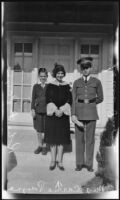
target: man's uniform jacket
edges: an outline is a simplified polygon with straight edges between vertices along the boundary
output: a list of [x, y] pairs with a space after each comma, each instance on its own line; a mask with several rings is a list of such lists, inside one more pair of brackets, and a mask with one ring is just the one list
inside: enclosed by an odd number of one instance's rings
[[[72, 115], [76, 115], [79, 121], [80, 120], [95, 120], [99, 119], [97, 111], [96, 104], [101, 103], [103, 100], [103, 91], [101, 83], [97, 78], [93, 77], [90, 76], [90, 77], [87, 83], [85, 83], [83, 77], [80, 78], [75, 81], [73, 85], [72, 95], [73, 99], [72, 110]], [[93, 103], [80, 103], [79, 100], [84, 100], [86, 99], [88, 100], [95, 99]]]

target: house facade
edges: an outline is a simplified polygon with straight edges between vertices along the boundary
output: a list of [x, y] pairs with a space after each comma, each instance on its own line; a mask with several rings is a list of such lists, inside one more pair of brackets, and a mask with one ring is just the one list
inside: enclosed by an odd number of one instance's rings
[[[23, 126], [32, 127], [31, 104], [31, 98], [33, 85], [37, 82], [37, 73], [39, 67], [45, 67], [48, 71], [48, 82], [53, 80], [51, 73], [55, 63], [63, 64], [67, 73], [65, 79], [72, 86], [74, 81], [80, 76], [79, 67], [77, 63], [78, 58], [85, 56], [92, 56], [94, 60], [93, 63], [93, 68], [92, 75], [100, 79], [103, 85], [104, 101], [98, 107], [99, 119], [97, 122], [97, 128], [103, 128], [108, 118], [113, 112], [114, 91], [113, 90], [113, 71], [112, 69], [113, 65], [114, 43], [114, 18], [117, 4], [113, 2], [105, 2], [73, 1], [66, 2], [58, 1], [45, 2], [39, 1], [41, 2], [17, 3], [19, 2], [5, 3], [5, 13], [6, 17], [5, 21], [7, 48], [7, 122], [9, 126]], [[73, 126], [72, 121], [71, 123], [71, 129]]]

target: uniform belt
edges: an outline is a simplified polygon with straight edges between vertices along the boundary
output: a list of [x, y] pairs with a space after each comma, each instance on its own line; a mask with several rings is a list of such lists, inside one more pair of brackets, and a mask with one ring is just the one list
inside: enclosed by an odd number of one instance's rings
[[96, 98], [91, 99], [90, 100], [88, 99], [83, 99], [85, 100], [79, 99], [78, 98], [78, 102], [81, 103], [86, 103], [87, 104], [96, 102]]

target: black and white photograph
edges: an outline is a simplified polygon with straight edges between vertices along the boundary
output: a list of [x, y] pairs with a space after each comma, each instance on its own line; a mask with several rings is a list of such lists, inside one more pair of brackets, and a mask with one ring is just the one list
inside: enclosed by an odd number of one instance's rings
[[1, 128], [2, 162], [2, 199], [91, 199], [119, 199], [119, 107], [119, 18], [119, 1], [113, 0], [109, 1], [55, 0], [27, 1], [1, 2], [1, 9], [2, 13], [1, 22], [1, 56], [1, 90], [2, 98], [1, 108], [2, 124]]

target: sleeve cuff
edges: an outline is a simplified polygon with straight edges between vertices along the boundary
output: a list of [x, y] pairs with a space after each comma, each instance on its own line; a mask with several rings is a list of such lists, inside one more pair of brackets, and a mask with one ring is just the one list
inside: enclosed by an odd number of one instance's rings
[[66, 104], [60, 107], [60, 110], [66, 115], [70, 116], [71, 114], [71, 109], [70, 104], [66, 103]]
[[53, 103], [48, 103], [47, 106], [47, 115], [49, 116], [53, 115], [53, 114], [57, 109], [56, 105]]

